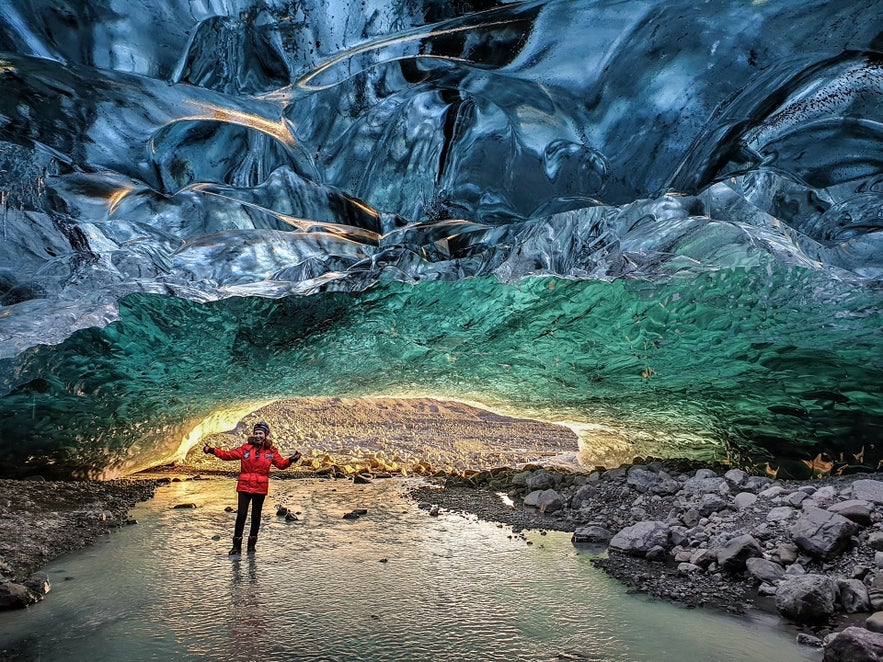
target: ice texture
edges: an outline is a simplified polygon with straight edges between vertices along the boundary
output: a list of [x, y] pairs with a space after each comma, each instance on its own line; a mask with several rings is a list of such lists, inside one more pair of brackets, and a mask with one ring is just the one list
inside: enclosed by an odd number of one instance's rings
[[466, 399], [504, 411], [571, 423], [580, 434], [584, 461], [615, 463], [638, 455], [716, 457], [789, 474], [876, 468], [883, 424], [883, 339], [883, 0], [746, 2], [540, 0], [523, 2], [406, 0], [322, 1], [160, 0], [11, 0], [0, 4], [0, 415], [2, 472], [112, 476], [178, 457], [205, 430], [270, 399], [303, 395], [428, 394]]

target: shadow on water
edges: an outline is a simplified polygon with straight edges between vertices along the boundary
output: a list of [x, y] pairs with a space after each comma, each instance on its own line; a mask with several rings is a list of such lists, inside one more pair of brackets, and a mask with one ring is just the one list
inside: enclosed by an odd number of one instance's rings
[[[228, 478], [174, 483], [159, 490], [153, 501], [135, 507], [138, 526], [126, 527], [89, 548], [54, 561], [47, 569], [54, 589], [40, 605], [5, 615], [0, 625], [0, 655], [12, 660], [124, 660], [174, 659], [342, 661], [347, 660], [491, 660], [528, 662], [564, 659], [607, 660], [819, 660], [818, 650], [798, 647], [772, 616], [731, 617], [703, 610], [688, 610], [632, 594], [591, 565], [592, 550], [574, 548], [567, 533], [514, 532], [464, 514], [445, 512], [431, 518], [404, 494], [410, 481], [396, 478], [364, 485], [314, 479], [273, 481], [256, 556], [227, 557], [234, 515], [223, 510], [235, 500], [235, 481]], [[300, 514], [295, 523], [274, 515], [276, 503]], [[344, 520], [343, 515], [359, 507], [368, 511], [362, 517]], [[195, 503], [197, 509], [174, 509], [178, 503]]]

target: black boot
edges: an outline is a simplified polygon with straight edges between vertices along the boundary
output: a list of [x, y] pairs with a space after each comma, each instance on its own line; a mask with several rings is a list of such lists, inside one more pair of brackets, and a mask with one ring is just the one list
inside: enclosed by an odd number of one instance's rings
[[247, 542], [247, 554], [254, 554], [256, 550], [255, 551], [257, 536], [255, 535], [253, 536], [249, 536]]
[[242, 544], [242, 536], [238, 536], [233, 538], [233, 542], [232, 547], [228, 554], [231, 555], [240, 555], [242, 552], [241, 546]]

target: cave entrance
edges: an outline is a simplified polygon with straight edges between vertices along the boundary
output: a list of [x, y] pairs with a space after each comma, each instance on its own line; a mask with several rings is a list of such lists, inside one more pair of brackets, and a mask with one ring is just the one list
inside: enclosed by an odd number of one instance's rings
[[424, 397], [309, 397], [277, 400], [246, 415], [233, 430], [203, 436], [186, 454], [184, 464], [203, 473], [232, 470], [230, 465], [201, 452], [204, 443], [223, 448], [232, 448], [244, 443], [254, 423], [262, 419], [271, 425], [274, 442], [284, 455], [300, 450], [305, 457], [296, 471], [321, 475], [413, 475], [460, 474], [530, 464], [578, 469], [578, 436], [565, 425], [501, 415], [461, 401]]

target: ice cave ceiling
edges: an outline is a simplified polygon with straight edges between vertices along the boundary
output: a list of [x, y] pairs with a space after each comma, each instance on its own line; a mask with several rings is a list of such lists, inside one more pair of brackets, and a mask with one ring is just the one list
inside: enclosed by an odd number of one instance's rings
[[883, 1], [495, 0], [262, 0], [6, 0], [0, 11], [0, 473], [114, 476], [178, 457], [204, 431], [223, 429], [268, 400], [297, 396], [428, 395], [464, 399], [502, 411], [574, 425], [588, 462], [613, 462], [637, 455], [717, 457], [792, 473], [877, 468], [883, 439]]

